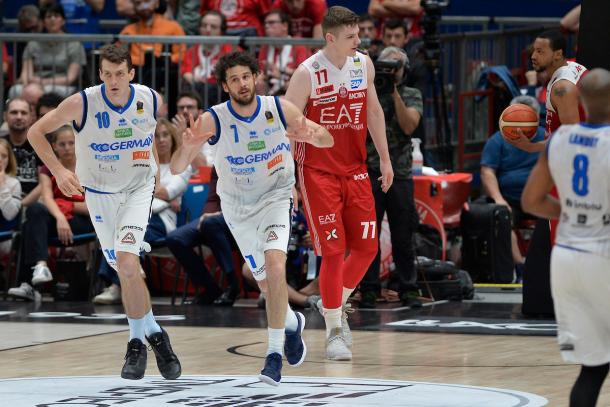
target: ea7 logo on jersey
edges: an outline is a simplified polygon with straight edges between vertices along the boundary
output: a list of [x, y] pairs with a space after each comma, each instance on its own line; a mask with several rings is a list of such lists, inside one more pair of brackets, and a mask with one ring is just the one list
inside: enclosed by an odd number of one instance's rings
[[353, 103], [348, 105], [341, 105], [337, 112], [337, 106], [330, 106], [321, 109], [320, 118], [320, 124], [328, 124], [351, 123], [358, 124], [363, 106], [363, 103]]
[[336, 214], [334, 213], [330, 214], [324, 215], [318, 217], [318, 218], [320, 225], [323, 225], [333, 223], [336, 221]]

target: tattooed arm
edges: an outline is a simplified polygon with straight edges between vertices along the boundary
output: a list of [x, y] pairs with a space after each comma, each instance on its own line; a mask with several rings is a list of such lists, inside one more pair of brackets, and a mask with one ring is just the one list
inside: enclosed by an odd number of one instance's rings
[[574, 124], [580, 122], [579, 109], [579, 96], [578, 88], [574, 84], [567, 80], [561, 80], [554, 84], [552, 89], [551, 102], [557, 112], [562, 125], [569, 124]]

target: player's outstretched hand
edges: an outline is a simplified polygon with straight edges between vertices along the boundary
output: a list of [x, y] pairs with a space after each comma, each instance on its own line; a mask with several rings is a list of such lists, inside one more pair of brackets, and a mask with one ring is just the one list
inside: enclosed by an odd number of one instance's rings
[[81, 196], [84, 191], [75, 173], [64, 168], [63, 168], [56, 174], [54, 174], [58, 187], [63, 194], [67, 197], [75, 196]]
[[215, 135], [211, 132], [205, 132], [203, 128], [203, 121], [200, 116], [195, 122], [191, 114], [190, 116], [189, 114], [190, 128], [186, 128], [185, 132], [183, 134], [183, 138], [182, 142], [184, 147], [189, 148], [193, 147], [198, 148]]
[[307, 119], [303, 117], [299, 120], [294, 120], [294, 122], [288, 125], [286, 132], [286, 136], [291, 140], [298, 142], [303, 142], [311, 144], [317, 147], [332, 147], [334, 144], [334, 140], [330, 134], [322, 126], [312, 127], [307, 124]]
[[382, 175], [378, 179], [381, 183], [382, 192], [386, 193], [390, 188], [393, 182], [394, 175], [392, 166], [390, 160], [386, 161], [381, 161], [380, 166], [380, 170]]

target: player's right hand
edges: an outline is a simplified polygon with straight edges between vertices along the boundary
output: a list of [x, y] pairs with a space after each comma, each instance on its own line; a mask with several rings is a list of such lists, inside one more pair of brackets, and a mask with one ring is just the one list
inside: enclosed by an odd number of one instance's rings
[[183, 146], [189, 148], [196, 147], [198, 148], [215, 135], [211, 132], [205, 132], [203, 128], [203, 121], [201, 115], [195, 122], [191, 114], [189, 115], [190, 127], [186, 129], [183, 134], [183, 138], [182, 142]]
[[79, 181], [75, 173], [62, 167], [56, 174], [54, 174], [58, 187], [60, 190], [66, 197], [79, 196], [83, 195], [84, 190]]

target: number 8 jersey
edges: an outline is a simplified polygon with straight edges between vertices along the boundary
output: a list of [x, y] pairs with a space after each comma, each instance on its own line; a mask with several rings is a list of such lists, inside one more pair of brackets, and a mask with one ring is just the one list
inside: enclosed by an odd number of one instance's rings
[[114, 106], [106, 95], [104, 84], [88, 88], [80, 92], [83, 99], [83, 115], [80, 123], [72, 123], [77, 133], [75, 140], [75, 149], [77, 158], [76, 173], [82, 185], [97, 192], [114, 193], [133, 189], [150, 182], [156, 173], [157, 167], [152, 150], [156, 125], [156, 114], [157, 104], [156, 95], [152, 89], [142, 85], [130, 84], [130, 97], [124, 107]]
[[561, 215], [557, 231], [556, 244], [605, 256], [610, 258], [610, 126], [602, 126], [583, 123], [582, 124], [561, 126], [551, 138], [547, 147], [547, 156], [550, 171], [558, 191], [561, 207]]

